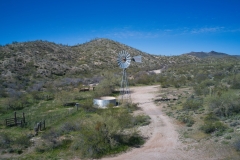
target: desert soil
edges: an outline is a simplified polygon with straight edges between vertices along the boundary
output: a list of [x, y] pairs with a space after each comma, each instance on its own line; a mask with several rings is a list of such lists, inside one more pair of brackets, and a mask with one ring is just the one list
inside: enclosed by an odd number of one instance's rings
[[154, 99], [159, 91], [159, 86], [146, 86], [140, 87], [131, 88], [132, 93], [131, 96], [133, 103], [139, 103], [139, 107], [141, 107], [143, 112], [151, 117], [151, 122], [149, 125], [145, 126], [139, 128], [140, 133], [145, 137], [149, 137], [148, 138], [145, 144], [139, 148], [134, 148], [124, 153], [110, 157], [102, 158], [105, 160], [178, 160], [176, 159], [183, 160], [202, 160], [206, 159], [209, 160], [222, 159], [221, 155], [217, 156], [214, 154], [207, 154], [203, 153], [209, 148], [202, 149], [204, 148], [195, 148], [198, 146], [198, 142], [193, 141], [189, 143], [185, 143], [179, 139], [179, 133], [176, 131], [179, 129], [180, 125], [176, 123], [166, 115], [162, 111], [162, 105], [156, 104], [154, 103]]

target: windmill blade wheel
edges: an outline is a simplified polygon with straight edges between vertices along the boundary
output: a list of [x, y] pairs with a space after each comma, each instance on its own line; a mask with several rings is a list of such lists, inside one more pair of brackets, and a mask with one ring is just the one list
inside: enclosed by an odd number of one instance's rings
[[118, 59], [117, 60], [119, 67], [125, 69], [123, 68], [128, 68], [131, 62], [131, 58], [132, 59], [130, 55], [127, 51], [121, 51], [118, 55]]

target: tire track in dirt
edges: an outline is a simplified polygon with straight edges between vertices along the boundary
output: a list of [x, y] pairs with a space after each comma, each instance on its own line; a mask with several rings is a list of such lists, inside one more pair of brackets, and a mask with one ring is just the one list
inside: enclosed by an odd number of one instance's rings
[[162, 106], [157, 106], [153, 100], [159, 90], [159, 86], [145, 86], [143, 87], [137, 87], [131, 88], [132, 93], [131, 95], [133, 103], [139, 103], [139, 107], [141, 107], [144, 113], [151, 117], [151, 122], [148, 126], [140, 127], [140, 133], [144, 136], [149, 138], [144, 145], [139, 148], [134, 148], [131, 150], [116, 156], [112, 157], [102, 158], [105, 160], [164, 160], [168, 160], [185, 159], [190, 160], [195, 159], [206, 159], [200, 155], [193, 152], [189, 152], [183, 149], [186, 145], [181, 143], [178, 137], [179, 136], [175, 126], [172, 120], [161, 111]]

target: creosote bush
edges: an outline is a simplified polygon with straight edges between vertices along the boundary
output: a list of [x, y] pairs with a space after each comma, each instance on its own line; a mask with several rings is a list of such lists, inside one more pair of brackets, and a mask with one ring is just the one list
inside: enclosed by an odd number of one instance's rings
[[227, 128], [227, 126], [223, 124], [223, 123], [219, 121], [217, 117], [212, 113], [209, 113], [204, 119], [204, 124], [199, 128], [202, 130], [206, 133], [210, 134], [211, 133], [217, 131], [220, 133], [224, 132]]
[[180, 122], [182, 122], [186, 124], [186, 126], [191, 127], [195, 122], [193, 118], [194, 117], [192, 117], [188, 115], [182, 115], [177, 118]]
[[142, 126], [150, 124], [151, 120], [151, 118], [147, 115], [137, 115], [137, 116], [133, 118], [133, 122], [135, 126], [136, 125]]
[[240, 151], [240, 139], [239, 139], [235, 141], [234, 146], [234, 147], [236, 151]]
[[183, 110], [196, 110], [200, 108], [201, 106], [202, 108], [203, 102], [201, 99], [196, 99], [193, 97], [188, 98], [182, 105], [183, 107]]
[[11, 135], [9, 135], [6, 133], [0, 132], [0, 147], [2, 148], [6, 148], [10, 147], [10, 142], [11, 144], [12, 140], [10, 136]]
[[240, 113], [240, 104], [239, 97], [234, 93], [229, 91], [220, 95], [216, 95], [209, 98], [209, 107], [210, 111], [215, 112], [213, 113], [219, 117], [227, 117]]

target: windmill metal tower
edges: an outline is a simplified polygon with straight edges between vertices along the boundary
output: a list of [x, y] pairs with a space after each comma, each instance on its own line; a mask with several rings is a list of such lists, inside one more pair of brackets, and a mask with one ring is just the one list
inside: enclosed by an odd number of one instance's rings
[[137, 56], [131, 57], [129, 53], [128, 52], [123, 50], [124, 51], [119, 52], [117, 61], [119, 66], [119, 67], [123, 69], [122, 74], [122, 78], [120, 86], [120, 92], [119, 103], [125, 103], [123, 102], [130, 103], [131, 103], [131, 94], [128, 85], [128, 81], [126, 69], [130, 66], [131, 61], [140, 62], [141, 64], [141, 56]]

